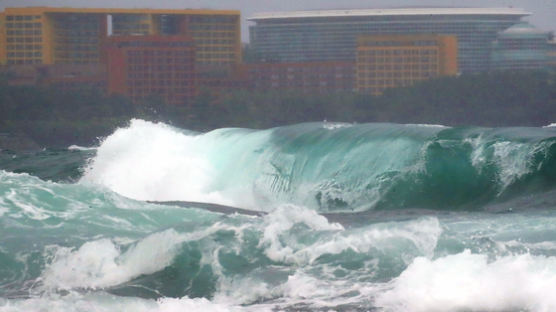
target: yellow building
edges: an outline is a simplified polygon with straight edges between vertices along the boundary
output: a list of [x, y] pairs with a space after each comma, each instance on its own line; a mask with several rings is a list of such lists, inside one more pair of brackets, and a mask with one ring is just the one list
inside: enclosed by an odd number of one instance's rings
[[412, 85], [415, 81], [420, 81], [440, 76], [456, 75], [458, 71], [458, 52], [457, 40], [455, 36], [439, 35], [366, 35], [358, 37], [356, 65], [356, 88], [361, 92], [370, 93], [374, 95], [380, 95], [387, 88]]
[[194, 9], [180, 10], [146, 9], [113, 9], [32, 7], [6, 8], [0, 15], [0, 64], [6, 65], [19, 64], [88, 64], [101, 62], [102, 55], [101, 50], [105, 38], [110, 35], [188, 35], [193, 38], [197, 50], [196, 63], [199, 67], [217, 68], [223, 65], [234, 65], [241, 62], [240, 22], [240, 12], [233, 10], [198, 10]]

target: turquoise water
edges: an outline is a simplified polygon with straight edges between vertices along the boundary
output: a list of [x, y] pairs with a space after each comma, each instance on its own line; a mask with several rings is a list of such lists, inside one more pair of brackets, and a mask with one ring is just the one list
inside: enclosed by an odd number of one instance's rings
[[[76, 147], [25, 154], [0, 151], [0, 311], [361, 311], [555, 311], [556, 303], [551, 291], [556, 288], [556, 128], [453, 128], [431, 125], [308, 123], [266, 130], [220, 129], [204, 134], [134, 119], [127, 128], [120, 128], [95, 147]], [[193, 202], [213, 203], [262, 212], [260, 216], [210, 211]], [[152, 201], [184, 201], [180, 204], [156, 203]]]

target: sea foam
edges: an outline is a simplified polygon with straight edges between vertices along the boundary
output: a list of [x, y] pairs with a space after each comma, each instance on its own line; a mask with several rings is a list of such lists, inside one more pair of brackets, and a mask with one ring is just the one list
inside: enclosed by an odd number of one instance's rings
[[53, 260], [44, 272], [41, 278], [45, 287], [49, 289], [62, 289], [66, 290], [80, 288], [97, 289], [117, 285], [143, 274], [150, 274], [160, 270], [171, 264], [180, 244], [184, 241], [185, 237], [171, 229], [163, 232], [152, 234], [123, 252], [117, 244], [108, 239], [103, 239], [87, 242], [78, 249], [74, 249], [62, 247], [55, 248]]
[[[160, 123], [132, 120], [128, 127], [118, 129], [101, 143], [79, 182], [97, 184], [130, 198], [139, 200], [208, 202], [254, 210], [270, 211], [284, 204], [303, 206], [321, 212], [348, 212], [397, 207], [402, 208], [427, 207], [446, 210], [454, 208], [478, 205], [509, 195], [508, 189], [517, 194], [526, 190], [520, 182], [537, 178], [540, 183], [535, 188], [541, 189], [554, 183], [549, 177], [553, 157], [550, 131], [542, 129], [528, 129], [521, 137], [517, 137], [512, 129], [465, 129], [426, 125], [358, 124], [326, 130], [327, 123], [310, 123], [264, 130], [230, 128], [198, 133], [182, 130]], [[454, 187], [460, 194], [454, 197]]]
[[[120, 297], [104, 293], [86, 294], [71, 292], [65, 296], [53, 295], [23, 300], [14, 299], [8, 300], [4, 300], [0, 298], [0, 312], [18, 312], [22, 311], [33, 312], [51, 311], [66, 312], [80, 311], [95, 312], [130, 311], [137, 312], [179, 312], [183, 311], [194, 312], [230, 312], [253, 311], [245, 308], [212, 302], [205, 298], [190, 298], [186, 297], [178, 298], [161, 298], [157, 300], [128, 297]], [[258, 311], [270, 311], [270, 309], [264, 309]]]
[[488, 256], [483, 254], [472, 254], [469, 250], [461, 253], [432, 260], [422, 257], [416, 258], [402, 274], [391, 282], [391, 289], [377, 296], [376, 303], [387, 311], [411, 312], [438, 311], [518, 311], [547, 312], [556, 310], [556, 299], [552, 292], [556, 287], [556, 258], [526, 254], [502, 257], [490, 262]]
[[199, 151], [198, 137], [192, 134], [188, 135], [164, 124], [156, 124], [140, 120], [133, 120], [128, 128], [121, 128], [105, 139], [97, 150], [97, 154], [86, 171], [81, 181], [100, 184], [120, 194], [134, 199], [159, 201], [170, 200], [182, 200], [206, 202], [215, 202], [228, 205], [235, 204], [222, 198], [218, 193], [210, 190], [211, 184], [215, 175], [213, 166], [205, 159], [201, 157], [203, 153]]

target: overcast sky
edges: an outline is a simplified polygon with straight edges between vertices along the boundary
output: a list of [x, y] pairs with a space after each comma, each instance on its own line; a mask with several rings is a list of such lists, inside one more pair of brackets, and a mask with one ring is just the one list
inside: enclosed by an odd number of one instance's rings
[[463, 1], [447, 0], [365, 0], [0, 0], [0, 9], [7, 7], [42, 6], [100, 7], [129, 8], [174, 8], [178, 9], [191, 8], [232, 9], [240, 10], [242, 15], [242, 41], [248, 41], [248, 23], [245, 19], [258, 12], [328, 9], [374, 8], [413, 6], [449, 6], [456, 7], [460, 6], [471, 7], [510, 7], [523, 8], [533, 14], [526, 19], [539, 28], [552, 31], [556, 30], [556, 0], [467, 0]]

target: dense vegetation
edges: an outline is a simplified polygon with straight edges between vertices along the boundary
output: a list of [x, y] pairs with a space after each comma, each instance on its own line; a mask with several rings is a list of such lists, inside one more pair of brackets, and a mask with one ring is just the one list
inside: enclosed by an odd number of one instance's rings
[[556, 74], [552, 72], [501, 72], [443, 78], [422, 82], [411, 87], [387, 90], [382, 96], [376, 97], [354, 93], [338, 94], [304, 94], [292, 92], [258, 92], [239, 90], [215, 94], [209, 90], [201, 90], [199, 96], [191, 103], [178, 107], [168, 105], [155, 96], [137, 104], [122, 96], [106, 96], [97, 90], [85, 90], [66, 92], [38, 87], [14, 87], [0, 82], [0, 132], [30, 138], [41, 146], [67, 146], [71, 144], [94, 144], [97, 139], [110, 133], [117, 127], [124, 125], [132, 118], [169, 122], [180, 127], [199, 130], [207, 130], [220, 127], [239, 127], [264, 128], [308, 121], [384, 122], [493, 126], [542, 126], [556, 121]]
[[556, 72], [503, 72], [440, 78], [423, 82], [410, 87], [387, 90], [382, 96], [376, 97], [354, 93], [344, 94], [320, 94], [304, 95], [284, 92], [256, 93], [241, 91], [231, 93], [223, 97], [210, 100], [203, 99], [198, 107], [204, 109], [202, 119], [207, 120], [209, 127], [231, 126], [270, 127], [290, 123], [327, 120], [334, 121], [420, 123], [452, 125], [503, 126], [542, 126], [556, 121]]

